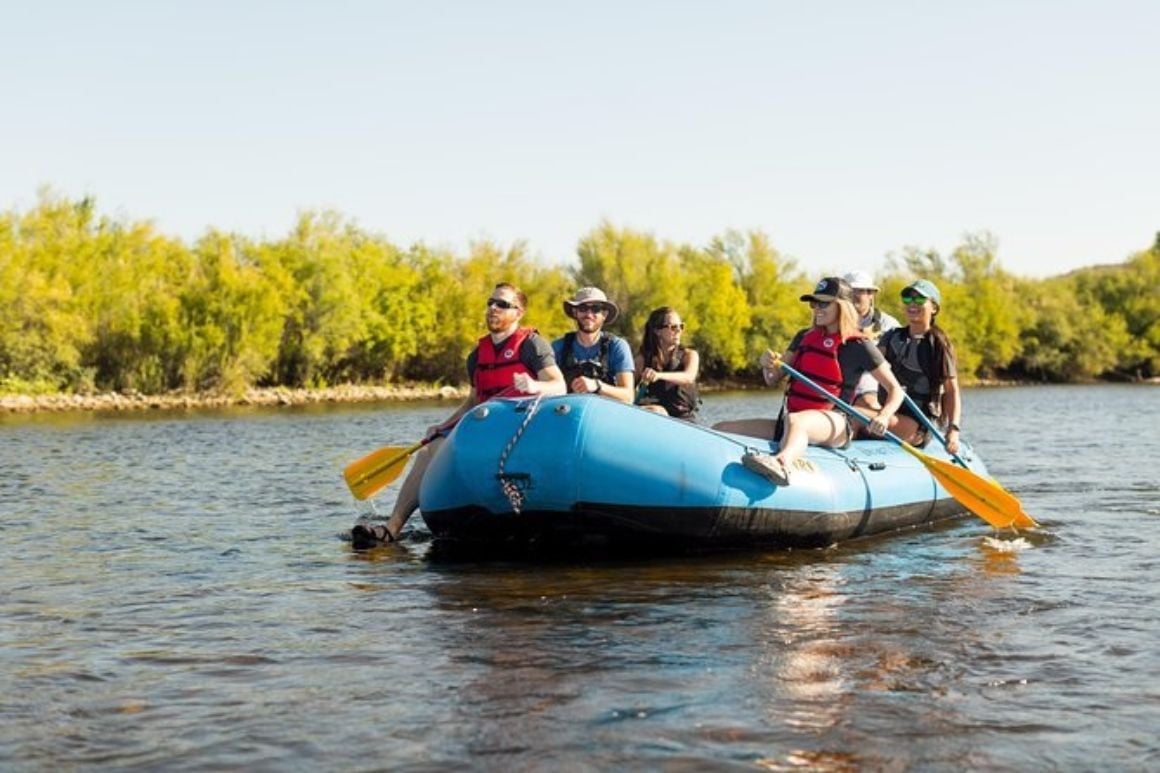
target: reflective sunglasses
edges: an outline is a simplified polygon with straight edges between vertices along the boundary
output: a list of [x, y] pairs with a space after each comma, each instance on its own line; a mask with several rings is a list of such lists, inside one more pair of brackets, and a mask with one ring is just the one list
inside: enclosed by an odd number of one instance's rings
[[809, 300], [809, 305], [811, 309], [822, 309], [827, 307], [834, 302], [832, 301]]
[[605, 312], [605, 307], [600, 304], [579, 304], [574, 307], [575, 313], [584, 313], [597, 314]]
[[519, 309], [518, 304], [510, 302], [504, 299], [498, 298], [489, 298], [487, 301], [487, 307], [495, 307], [506, 310], [515, 309]]
[[927, 299], [923, 296], [919, 294], [904, 293], [901, 296], [902, 303], [908, 305], [923, 305]]
[[656, 330], [668, 330], [674, 332], [682, 331], [686, 328], [684, 323], [675, 323], [673, 324], [664, 324], [657, 326]]

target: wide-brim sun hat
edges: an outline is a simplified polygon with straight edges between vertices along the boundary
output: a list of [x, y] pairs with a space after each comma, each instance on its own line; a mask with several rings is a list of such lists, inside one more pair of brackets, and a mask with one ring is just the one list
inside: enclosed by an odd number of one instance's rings
[[877, 292], [881, 289], [874, 283], [872, 278], [867, 272], [861, 271], [852, 271], [844, 275], [844, 279], [850, 286], [852, 290], [869, 290]]
[[852, 295], [851, 286], [841, 277], [826, 277], [819, 281], [815, 287], [813, 292], [800, 296], [800, 301], [815, 301], [827, 303], [837, 300], [852, 301]]
[[606, 312], [604, 323], [609, 325], [619, 316], [619, 310], [616, 304], [608, 299], [605, 293], [600, 288], [588, 286], [578, 289], [572, 298], [563, 302], [564, 311], [567, 316], [575, 319], [575, 308], [580, 305], [593, 304], [598, 304], [604, 307]]
[[905, 294], [909, 291], [915, 292], [932, 301], [941, 308], [941, 294], [937, 287], [931, 281], [924, 279], [919, 279], [906, 286], [900, 293]]

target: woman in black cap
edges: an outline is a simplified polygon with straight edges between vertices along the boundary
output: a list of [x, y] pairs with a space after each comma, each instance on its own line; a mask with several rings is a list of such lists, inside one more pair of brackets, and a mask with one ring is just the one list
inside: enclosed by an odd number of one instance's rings
[[[871, 373], [886, 390], [884, 403], [869, 425], [870, 435], [881, 436], [903, 399], [903, 393], [880, 352], [860, 331], [849, 284], [839, 277], [826, 277], [819, 282], [812, 293], [802, 295], [801, 300], [810, 304], [813, 324], [795, 335], [784, 357], [785, 362], [800, 371], [835, 397], [852, 402], [855, 387], [863, 373]], [[791, 468], [809, 444], [843, 448], [854, 436], [854, 430], [845, 414], [805, 384], [793, 381], [788, 388], [781, 421], [751, 419], [718, 424], [716, 429], [772, 439], [780, 423], [781, 435], [778, 452], [774, 455], [752, 452], [743, 455], [742, 462], [747, 468], [782, 486], [789, 485]], [[769, 386], [781, 381], [782, 373], [776, 362], [777, 355], [768, 350], [760, 356], [763, 376]]]

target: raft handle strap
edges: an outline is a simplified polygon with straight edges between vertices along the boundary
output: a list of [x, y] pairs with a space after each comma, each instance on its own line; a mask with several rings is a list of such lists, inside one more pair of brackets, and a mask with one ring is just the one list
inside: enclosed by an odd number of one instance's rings
[[530, 483], [530, 477], [525, 474], [518, 474], [508, 475], [505, 471], [507, 461], [511, 453], [540, 406], [544, 394], [538, 393], [527, 408], [524, 419], [501, 453], [498, 465], [497, 478], [500, 482], [501, 488], [508, 500], [515, 515], [519, 515], [525, 500], [523, 491], [516, 481], [520, 479], [526, 484]]

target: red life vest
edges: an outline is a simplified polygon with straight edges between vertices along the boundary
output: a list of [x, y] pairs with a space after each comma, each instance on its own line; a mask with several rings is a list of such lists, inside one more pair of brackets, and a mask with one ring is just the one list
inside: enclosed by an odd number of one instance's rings
[[[837, 333], [829, 333], [823, 328], [813, 327], [803, 336], [796, 351], [794, 366], [826, 391], [839, 398], [844, 379], [838, 358], [839, 347], [847, 341], [865, 337], [860, 333], [853, 334], [843, 341]], [[789, 412], [812, 409], [833, 410], [835, 406], [808, 386], [793, 379], [787, 393], [787, 407]]]
[[482, 402], [505, 390], [511, 389], [513, 394], [524, 394], [513, 390], [513, 378], [518, 373], [525, 373], [534, 378], [536, 374], [526, 367], [520, 359], [520, 350], [525, 341], [535, 330], [531, 328], [519, 328], [501, 343], [497, 349], [490, 335], [483, 336], [478, 343], [476, 365], [474, 375], [474, 385], [478, 399]]

